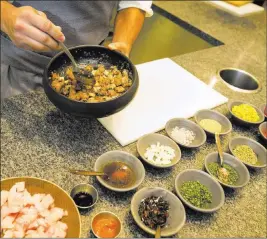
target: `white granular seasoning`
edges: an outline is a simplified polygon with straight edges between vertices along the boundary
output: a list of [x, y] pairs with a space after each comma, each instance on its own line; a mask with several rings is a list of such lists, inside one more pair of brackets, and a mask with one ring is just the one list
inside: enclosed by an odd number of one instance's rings
[[180, 128], [176, 126], [173, 130], [172, 129], [171, 135], [174, 139], [180, 143], [185, 145], [187, 146], [191, 144], [194, 140], [196, 136], [194, 132], [185, 128]]
[[147, 160], [153, 162], [154, 164], [161, 165], [166, 165], [171, 163], [173, 158], [175, 157], [175, 150], [172, 148], [168, 146], [160, 145], [159, 141], [156, 145], [154, 144], [147, 148], [145, 153], [144, 155]]

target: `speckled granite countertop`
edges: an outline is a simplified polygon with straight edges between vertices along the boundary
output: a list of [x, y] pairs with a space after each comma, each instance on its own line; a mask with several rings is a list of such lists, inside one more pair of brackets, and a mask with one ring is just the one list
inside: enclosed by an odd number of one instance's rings
[[[89, 226], [92, 216], [101, 210], [111, 210], [119, 216], [123, 223], [122, 237], [151, 237], [136, 226], [130, 214], [130, 201], [134, 192], [119, 194], [113, 193], [100, 186], [94, 178], [72, 175], [63, 171], [63, 167], [67, 166], [77, 168], [92, 168], [97, 157], [106, 151], [115, 150], [123, 150], [137, 155], [135, 143], [122, 148], [96, 119], [80, 119], [60, 113], [48, 100], [43, 92], [34, 92], [5, 100], [2, 105], [1, 126], [1, 178], [16, 176], [35, 176], [53, 181], [69, 192], [74, 185], [86, 182], [92, 184], [98, 188], [100, 196], [100, 202], [89, 212], [82, 215], [82, 237], [92, 237]], [[187, 2], [174, 2], [155, 2], [158, 6], [168, 11], [221, 41], [225, 43], [225, 45], [176, 57], [173, 60], [205, 82], [211, 82], [217, 70], [224, 67], [239, 67], [255, 75], [262, 84], [262, 90], [256, 94], [245, 94], [233, 92], [219, 81], [213, 87], [229, 98], [244, 100], [259, 106], [266, 102], [266, 12], [246, 18], [238, 18], [230, 15], [205, 3]], [[211, 215], [204, 215], [187, 209], [187, 222], [176, 237], [194, 238], [207, 237], [266, 237], [266, 169], [251, 172], [251, 180], [245, 188], [236, 191], [226, 190], [226, 202], [220, 211]], [[141, 187], [148, 186], [159, 186], [173, 191], [175, 176], [184, 169], [192, 168], [201, 169], [206, 155], [216, 149], [213, 141], [209, 140], [207, 144], [197, 150], [182, 150], [182, 160], [173, 168], [169, 170], [157, 170], [146, 166], [146, 178]], [[233, 132], [222, 141], [226, 151], [229, 138], [238, 135], [246, 136], [259, 140], [257, 128], [248, 129], [234, 125]], [[226, 105], [216, 108], [221, 112], [228, 115]]]

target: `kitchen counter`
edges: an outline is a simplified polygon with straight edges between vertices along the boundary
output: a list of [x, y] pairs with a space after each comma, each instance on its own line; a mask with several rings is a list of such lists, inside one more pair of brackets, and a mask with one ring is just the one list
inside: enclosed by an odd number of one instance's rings
[[[2, 178], [17, 176], [33, 176], [50, 180], [62, 187], [69, 192], [74, 185], [81, 183], [89, 183], [94, 185], [99, 191], [100, 200], [92, 210], [82, 214], [82, 237], [92, 237], [90, 230], [90, 220], [99, 211], [108, 210], [117, 214], [123, 223], [123, 228], [120, 237], [150, 237], [135, 224], [130, 213], [130, 203], [134, 192], [120, 194], [109, 191], [98, 184], [94, 178], [74, 175], [68, 173], [63, 169], [67, 167], [86, 169], [92, 169], [96, 158], [105, 152], [112, 150], [123, 150], [137, 155], [135, 143], [123, 148], [118, 143], [103, 127], [96, 119], [81, 119], [61, 113], [50, 103], [42, 91], [37, 91], [7, 99], [1, 104], [1, 174]], [[163, 2], [159, 1], [155, 4], [176, 16], [189, 23], [224, 43], [224, 45], [172, 58], [177, 63], [208, 84], [213, 84], [215, 89], [231, 99], [243, 100], [259, 106], [266, 102], [266, 12], [244, 18], [238, 18], [213, 7], [206, 3], [194, 2]], [[176, 237], [193, 238], [207, 237], [211, 238], [220, 237], [266, 237], [266, 168], [256, 171], [251, 170], [251, 180], [245, 188], [236, 191], [226, 190], [226, 201], [224, 206], [217, 212], [213, 214], [205, 214], [197, 213], [186, 208], [187, 220], [185, 225]], [[175, 176], [183, 170], [191, 168], [202, 169], [205, 155], [216, 150], [214, 141], [209, 139], [207, 143], [198, 150], [190, 150], [182, 149], [182, 159], [174, 168], [165, 170], [158, 170], [145, 165], [146, 177], [141, 187], [150, 186], [158, 186], [173, 191]], [[262, 90], [256, 94], [247, 94], [234, 92], [221, 82], [213, 79], [218, 69], [226, 67], [238, 67], [255, 75], [262, 85]], [[257, 126], [249, 129], [233, 124], [233, 133], [223, 138], [223, 148], [228, 151], [227, 145], [230, 137], [239, 135], [246, 136], [259, 140]], [[225, 105], [216, 108], [218, 111], [228, 115], [227, 109]]]

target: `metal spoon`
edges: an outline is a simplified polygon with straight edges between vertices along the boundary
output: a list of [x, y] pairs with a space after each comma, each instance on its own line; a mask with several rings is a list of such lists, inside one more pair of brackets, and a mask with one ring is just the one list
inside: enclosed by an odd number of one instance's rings
[[161, 227], [162, 226], [158, 225], [156, 231], [155, 238], [161, 238]]
[[89, 78], [88, 75], [86, 75], [83, 68], [78, 65], [74, 59], [74, 58], [64, 43], [60, 42], [58, 42], [60, 46], [61, 46], [63, 50], [70, 59], [72, 63], [73, 67], [73, 73], [77, 81], [81, 82], [86, 85], [92, 85], [94, 84], [94, 80], [93, 78]]
[[223, 166], [223, 153], [221, 144], [220, 137], [218, 133], [215, 133], [215, 138], [218, 151], [219, 155], [220, 163], [221, 168], [218, 171], [218, 175], [219, 179], [223, 179], [221, 180], [226, 181], [228, 180], [229, 173]]
[[73, 174], [88, 176], [102, 176], [107, 175], [103, 172], [96, 172], [92, 171], [80, 170], [69, 169], [69, 173], [70, 172]]

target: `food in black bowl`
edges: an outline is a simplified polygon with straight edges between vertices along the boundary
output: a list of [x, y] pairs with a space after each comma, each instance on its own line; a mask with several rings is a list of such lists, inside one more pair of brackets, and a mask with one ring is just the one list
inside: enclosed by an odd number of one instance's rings
[[133, 98], [137, 90], [139, 83], [138, 73], [135, 67], [127, 57], [117, 51], [113, 51], [101, 46], [77, 46], [69, 49], [77, 62], [84, 66], [85, 76], [93, 79], [93, 84], [86, 85], [76, 80], [72, 70], [71, 62], [64, 52], [57, 54], [50, 62], [44, 71], [43, 84], [45, 92], [50, 101], [58, 108], [63, 111], [77, 116], [88, 117], [92, 116], [100, 118], [113, 114], [123, 109]]

